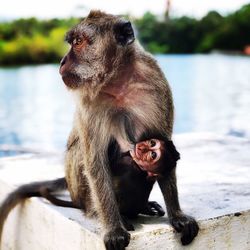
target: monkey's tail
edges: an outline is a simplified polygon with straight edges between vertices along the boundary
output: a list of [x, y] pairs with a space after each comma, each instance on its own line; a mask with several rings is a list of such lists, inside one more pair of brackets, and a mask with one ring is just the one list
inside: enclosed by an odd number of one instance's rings
[[65, 190], [67, 187], [66, 179], [64, 178], [57, 178], [59, 179], [49, 181], [37, 182], [32, 183], [23, 185], [19, 187], [8, 195], [6, 199], [3, 202], [0, 207], [0, 249], [1, 247], [1, 239], [3, 228], [4, 223], [10, 212], [16, 205], [27, 198], [32, 197], [43, 197], [47, 199], [52, 203], [56, 205], [67, 207], [71, 207], [78, 208], [71, 202], [58, 199], [51, 194], [52, 193], [58, 191]]

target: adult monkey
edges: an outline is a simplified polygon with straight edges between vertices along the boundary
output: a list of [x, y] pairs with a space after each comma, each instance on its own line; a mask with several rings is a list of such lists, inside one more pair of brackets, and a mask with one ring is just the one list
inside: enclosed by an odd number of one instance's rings
[[[66, 177], [72, 200], [88, 214], [92, 214], [93, 208], [101, 220], [105, 228], [104, 242], [107, 249], [123, 249], [129, 244], [130, 234], [125, 230], [115, 197], [111, 176], [108, 155], [108, 150], [111, 143], [116, 140], [123, 152], [129, 150], [129, 145], [137, 142], [141, 138], [147, 139], [156, 138], [165, 141], [171, 140], [173, 124], [173, 104], [171, 91], [164, 75], [153, 58], [140, 47], [138, 43], [134, 41], [134, 34], [130, 23], [116, 16], [106, 14], [99, 11], [92, 11], [85, 20], [68, 32], [66, 39], [71, 46], [67, 55], [62, 59], [60, 70], [64, 83], [75, 93], [77, 105], [75, 119], [69, 141], [75, 141], [75, 138], [79, 138], [79, 142], [66, 153]], [[198, 233], [198, 225], [193, 218], [184, 214], [180, 209], [176, 184], [175, 167], [169, 174], [158, 180], [165, 201], [170, 222], [177, 231], [182, 233], [182, 244], [189, 244]]]
[[[108, 151], [113, 141], [117, 142], [124, 153], [130, 148], [129, 144], [135, 143], [140, 138], [156, 138], [166, 141], [171, 139], [173, 120], [173, 106], [171, 92], [163, 74], [152, 57], [143, 50], [135, 41], [131, 24], [116, 16], [108, 15], [101, 12], [95, 11], [90, 13], [88, 17], [74, 28], [67, 35], [67, 40], [72, 46], [69, 52], [62, 60], [60, 72], [66, 85], [75, 92], [77, 103], [74, 125], [68, 143], [73, 146], [67, 151], [65, 161], [67, 183], [74, 204], [83, 209], [88, 215], [97, 214], [102, 221], [106, 229], [104, 240], [107, 249], [123, 249], [128, 245], [130, 236], [124, 227], [115, 197], [111, 178]], [[182, 244], [189, 244], [198, 233], [198, 226], [194, 219], [182, 213], [179, 205], [176, 185], [175, 168], [169, 174], [158, 181], [166, 202], [168, 214], [171, 223], [177, 231], [182, 232]]]

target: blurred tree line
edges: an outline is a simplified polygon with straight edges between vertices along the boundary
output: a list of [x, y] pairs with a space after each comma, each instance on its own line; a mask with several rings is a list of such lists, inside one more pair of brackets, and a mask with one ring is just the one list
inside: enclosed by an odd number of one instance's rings
[[10, 65], [40, 63], [54, 62], [58, 63], [66, 51], [67, 49], [67, 45], [64, 41], [65, 33], [74, 25], [80, 21], [76, 18], [64, 19], [38, 20], [35, 18], [30, 18], [26, 19], [20, 19], [10, 22], [0, 23], [0, 65]]
[[244, 6], [239, 10], [229, 15], [224, 17], [214, 10], [210, 12], [200, 20], [184, 16], [184, 17], [170, 19], [160, 20], [155, 16], [150, 13], [146, 13], [141, 19], [134, 20], [138, 31], [139, 39], [148, 50], [154, 53], [207, 53], [213, 50], [232, 51], [242, 51], [246, 45], [250, 45], [250, 4]]
[[[166, 19], [158, 17], [150, 13], [146, 13], [142, 18], [134, 20], [139, 39], [146, 49], [154, 53], [207, 53], [213, 50], [232, 51], [242, 51], [246, 45], [250, 45], [250, 3], [235, 12], [224, 17], [214, 10], [210, 12], [200, 20], [184, 16], [183, 17]], [[76, 18], [64, 19], [38, 20], [35, 18], [21, 19], [10, 22], [0, 23], [0, 64], [5, 65], [15, 64], [36, 63], [58, 62], [65, 52], [68, 46], [64, 42], [64, 36], [67, 30], [80, 20]]]

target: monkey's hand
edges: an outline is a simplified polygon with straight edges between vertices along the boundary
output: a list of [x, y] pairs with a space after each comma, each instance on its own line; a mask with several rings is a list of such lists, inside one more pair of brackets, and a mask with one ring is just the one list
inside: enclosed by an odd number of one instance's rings
[[197, 236], [199, 229], [199, 227], [197, 223], [193, 217], [185, 215], [186, 214], [182, 214], [178, 216], [171, 219], [170, 218], [170, 222], [174, 228], [178, 233], [181, 233], [181, 239], [182, 245], [187, 245], [192, 242], [193, 239]]
[[105, 234], [104, 238], [104, 242], [107, 250], [124, 250], [126, 246], [128, 246], [130, 239], [130, 235], [125, 229], [121, 228], [117, 228], [115, 229], [110, 231]]
[[164, 216], [165, 212], [161, 206], [155, 201], [149, 201], [147, 205], [143, 211], [142, 210], [141, 214], [153, 216]]

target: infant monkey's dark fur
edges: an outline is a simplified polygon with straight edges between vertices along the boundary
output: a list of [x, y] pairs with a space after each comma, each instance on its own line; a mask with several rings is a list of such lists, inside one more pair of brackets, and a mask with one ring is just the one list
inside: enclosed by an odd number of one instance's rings
[[[126, 218], [135, 218], [139, 214], [152, 215], [163, 216], [165, 213], [161, 206], [157, 202], [153, 201], [148, 201], [151, 191], [156, 180], [156, 178], [148, 177], [148, 173], [140, 168], [132, 158], [130, 153], [126, 152], [122, 153], [117, 143], [115, 141], [110, 145], [108, 153], [109, 157], [112, 176], [113, 185], [115, 192], [116, 199], [118, 203], [120, 213], [123, 217], [123, 222], [125, 222], [125, 227], [129, 230], [133, 230], [133, 226], [127, 222]], [[176, 150], [172, 142], [168, 142], [166, 145], [164, 157], [165, 158], [160, 161], [165, 160], [165, 166], [164, 164], [165, 171], [160, 174], [166, 175], [170, 172], [176, 167], [176, 162], [179, 158], [179, 154]]]
[[[102, 222], [105, 231], [104, 238], [105, 247], [109, 250], [113, 249], [122, 250], [129, 244], [130, 236], [125, 227], [116, 197], [111, 168], [111, 163], [108, 153], [110, 146], [114, 142], [118, 144], [121, 151], [125, 152], [129, 150], [129, 145], [137, 143], [144, 135], [145, 139], [155, 138], [165, 141], [171, 140], [173, 125], [174, 109], [171, 91], [164, 75], [151, 55], [145, 52], [138, 43], [134, 41], [134, 34], [130, 22], [125, 21], [120, 17], [93, 10], [84, 20], [67, 33], [66, 39], [72, 46], [61, 62], [60, 72], [66, 86], [75, 93], [77, 106], [72, 130], [67, 145], [71, 145], [66, 153], [65, 160], [66, 181], [74, 205], [81, 208], [88, 215], [97, 215]], [[179, 205], [176, 183], [175, 166], [171, 171], [158, 180], [166, 205], [168, 215], [170, 222], [175, 229], [182, 234], [181, 240], [183, 244], [189, 244], [198, 233], [198, 225], [193, 218], [184, 214]], [[6, 215], [2, 206], [0, 210], [0, 226], [1, 228]]]

